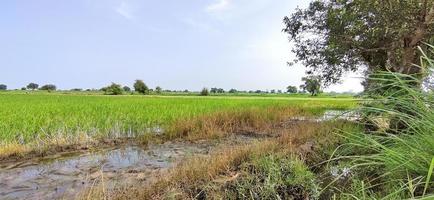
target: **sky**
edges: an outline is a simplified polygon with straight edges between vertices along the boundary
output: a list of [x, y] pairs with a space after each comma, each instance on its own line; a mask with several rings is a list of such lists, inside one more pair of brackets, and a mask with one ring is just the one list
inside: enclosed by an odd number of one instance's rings
[[[176, 0], [40, 0], [36, 1], [18, 0], [5, 0], [0, 2], [0, 83], [7, 84], [9, 88], [20, 88], [32, 81], [41, 84], [56, 84], [60, 89], [83, 88], [100, 88], [114, 82], [131, 87], [135, 79], [142, 79], [151, 87], [159, 86], [165, 89], [188, 90], [199, 90], [204, 87], [217, 87], [226, 89], [253, 90], [283, 89], [290, 85], [299, 86], [306, 69], [300, 64], [290, 67], [285, 63], [292, 60], [291, 47], [286, 35], [282, 33], [284, 16], [289, 15], [298, 6], [302, 8], [308, 6], [309, 0]], [[360, 79], [355, 74], [348, 74], [343, 84], [332, 86], [326, 91], [361, 91]]]

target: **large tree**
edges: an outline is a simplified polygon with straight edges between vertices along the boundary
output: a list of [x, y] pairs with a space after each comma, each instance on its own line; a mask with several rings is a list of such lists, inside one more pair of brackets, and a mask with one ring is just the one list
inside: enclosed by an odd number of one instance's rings
[[308, 74], [316, 73], [321, 75], [324, 84], [337, 83], [344, 73], [350, 71], [357, 71], [362, 66], [366, 66], [369, 73], [379, 70], [388, 70], [408, 74], [419, 74], [424, 71], [413, 64], [420, 65], [420, 53], [417, 46], [424, 48], [424, 43], [434, 42], [434, 0], [314, 0], [306, 10], [298, 9], [291, 15], [284, 18], [285, 27], [283, 31], [289, 34], [289, 38], [295, 45], [293, 50], [297, 58], [295, 62], [301, 61], [308, 69]]

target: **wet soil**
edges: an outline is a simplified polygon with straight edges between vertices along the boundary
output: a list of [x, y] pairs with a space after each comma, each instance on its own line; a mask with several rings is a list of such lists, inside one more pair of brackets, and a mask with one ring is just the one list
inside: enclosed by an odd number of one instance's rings
[[125, 145], [121, 147], [106, 149], [90, 152], [84, 152], [64, 153], [42, 158], [17, 162], [0, 163], [0, 199], [76, 199], [84, 189], [90, 189], [103, 179], [106, 186], [109, 189], [119, 184], [128, 185], [150, 181], [159, 173], [173, 166], [184, 158], [190, 156], [206, 155], [220, 144], [236, 144], [249, 142], [258, 139], [256, 135], [250, 134], [242, 134], [240, 135], [234, 135], [220, 141], [201, 141], [193, 143], [189, 142], [167, 142], [163, 144], [148, 145], [146, 148], [142, 146], [134, 145]]

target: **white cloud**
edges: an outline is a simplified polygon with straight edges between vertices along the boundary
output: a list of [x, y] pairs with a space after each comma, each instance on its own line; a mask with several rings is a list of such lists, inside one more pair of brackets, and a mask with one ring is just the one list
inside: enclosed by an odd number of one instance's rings
[[135, 19], [134, 18], [133, 14], [133, 10], [131, 6], [131, 5], [124, 1], [122, 1], [120, 5], [115, 8], [115, 11], [120, 15], [129, 20]]
[[211, 12], [216, 12], [226, 10], [230, 5], [230, 0], [215, 0], [217, 1], [211, 4], [206, 7], [206, 11]]

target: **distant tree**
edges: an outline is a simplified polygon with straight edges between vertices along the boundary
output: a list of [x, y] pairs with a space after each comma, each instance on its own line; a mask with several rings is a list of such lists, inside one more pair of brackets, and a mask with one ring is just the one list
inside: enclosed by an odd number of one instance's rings
[[282, 92], [282, 90], [278, 90], [278, 93], [281, 94]]
[[27, 88], [28, 89], [35, 90], [39, 88], [39, 85], [35, 83], [30, 83], [26, 86]]
[[321, 78], [318, 76], [310, 76], [306, 77], [303, 77], [302, 80], [305, 83], [299, 87], [303, 89], [302, 90], [309, 92], [312, 96], [315, 96], [319, 94], [321, 89]]
[[7, 85], [3, 84], [0, 84], [0, 90], [7, 90]]
[[264, 92], [260, 90], [257, 90], [254, 92], [259, 94]]
[[276, 93], [276, 90], [273, 89], [269, 92], [273, 94]]
[[84, 90], [80, 88], [74, 88], [70, 90], [73, 91], [78, 92]]
[[191, 92], [187, 89], [183, 90], [185, 91], [182, 91], [183, 93], [187, 93]]
[[159, 86], [158, 85], [155, 89], [155, 91], [157, 94], [161, 94], [162, 92], [162, 88]]
[[131, 90], [131, 88], [127, 86], [124, 86], [123, 89], [125, 92], [130, 92]]
[[237, 93], [239, 92], [235, 89], [231, 89], [230, 88], [229, 93]]
[[207, 88], [203, 88], [201, 92], [200, 93], [201, 96], [208, 96], [209, 94], [209, 90]]
[[221, 88], [219, 88], [218, 90], [217, 88], [217, 93], [225, 93], [225, 90]]
[[54, 91], [58, 88], [54, 85], [52, 84], [48, 84], [46, 85], [42, 85], [44, 86], [40, 87], [40, 90], [53, 91]]
[[288, 86], [287, 88], [287, 92], [290, 93], [297, 93], [298, 91], [297, 87], [295, 86]]
[[24, 90], [22, 91], [26, 90], [26, 87], [22, 87], [21, 90]]
[[218, 89], [219, 88], [211, 88], [210, 91], [212, 93], [217, 93]]
[[120, 84], [112, 83], [111, 85], [103, 88], [102, 87], [102, 91], [104, 91], [106, 95], [121, 95], [123, 92], [123, 90]]
[[149, 89], [145, 83], [141, 80], [136, 80], [134, 84], [134, 88], [136, 92], [143, 94], [149, 94]]

